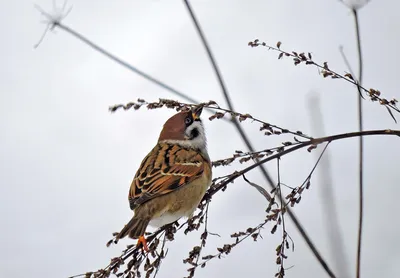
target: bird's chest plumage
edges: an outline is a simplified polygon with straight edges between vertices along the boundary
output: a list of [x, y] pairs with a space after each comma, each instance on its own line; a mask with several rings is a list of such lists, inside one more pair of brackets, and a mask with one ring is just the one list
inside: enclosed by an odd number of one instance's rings
[[[211, 183], [211, 177], [208, 173], [204, 173], [202, 177], [197, 179], [190, 183], [177, 190], [172, 194], [168, 194], [164, 196], [165, 200], [165, 207], [156, 213], [153, 217], [149, 224], [154, 227], [160, 227], [173, 222], [177, 220], [182, 217], [191, 217], [202, 199], [205, 193], [209, 187]], [[164, 200], [158, 200], [162, 202]]]

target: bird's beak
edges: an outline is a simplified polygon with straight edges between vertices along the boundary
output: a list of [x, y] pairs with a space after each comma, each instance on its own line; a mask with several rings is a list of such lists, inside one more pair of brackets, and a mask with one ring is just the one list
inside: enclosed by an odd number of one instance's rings
[[192, 115], [194, 120], [199, 119], [203, 109], [203, 106], [199, 106], [195, 108], [192, 111]]

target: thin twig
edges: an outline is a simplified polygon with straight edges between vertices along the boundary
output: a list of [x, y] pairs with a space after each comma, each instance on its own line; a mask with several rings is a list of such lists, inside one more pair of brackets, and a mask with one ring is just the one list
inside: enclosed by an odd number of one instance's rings
[[[347, 58], [347, 57], [344, 52], [343, 46], [340, 46], [339, 48], [339, 52], [340, 52], [342, 57], [344, 61], [346, 66], [348, 69], [352, 77], [355, 78], [356, 75], [355, 75], [354, 71], [353, 71], [349, 61]], [[359, 83], [359, 80], [355, 80], [359, 85], [357, 85], [357, 87], [360, 97], [363, 97], [361, 98], [365, 99], [363, 95], [362, 94], [361, 88]]]
[[260, 42], [257, 38], [253, 41], [251, 41], [247, 44], [251, 47], [255, 47], [262, 46], [267, 48], [270, 50], [276, 51], [280, 53], [278, 59], [288, 56], [292, 57], [295, 65], [301, 64], [302, 63], [306, 65], [313, 65], [320, 69], [323, 77], [325, 78], [330, 77], [334, 79], [341, 79], [346, 81], [354, 85], [359, 89], [365, 92], [370, 99], [370, 100], [374, 102], [379, 101], [379, 104], [385, 106], [388, 112], [395, 122], [396, 120], [391, 110], [395, 111], [400, 113], [400, 109], [395, 105], [398, 101], [394, 98], [389, 100], [381, 96], [381, 91], [374, 89], [368, 89], [363, 86], [351, 75], [347, 73], [345, 74], [341, 74], [335, 71], [328, 67], [328, 63], [324, 61], [323, 65], [316, 62], [312, 60], [311, 53], [306, 54], [304, 53], [298, 53], [294, 51], [290, 52], [287, 52], [281, 49], [280, 48], [281, 42], [277, 42], [277, 47], [275, 47], [268, 45], [264, 42]]
[[311, 179], [311, 177], [323, 156], [327, 148], [331, 142], [332, 141], [328, 141], [318, 158], [317, 161], [311, 171], [306, 179], [303, 184], [303, 185], [305, 184], [307, 180]]
[[255, 233], [259, 233], [260, 231], [269, 221], [270, 220], [266, 219], [264, 221], [253, 228], [247, 233], [239, 240], [239, 239], [233, 244], [227, 244], [229, 247], [228, 251], [224, 249], [226, 248], [217, 248], [218, 251], [219, 252], [213, 255], [208, 255], [204, 257], [202, 257], [202, 261], [193, 268], [196, 268], [200, 266], [204, 266], [211, 260], [217, 258], [221, 258], [222, 255], [230, 253], [233, 248], [251, 236]]
[[[357, 253], [356, 278], [360, 278], [361, 253], [362, 239], [363, 210], [363, 154], [363, 137], [359, 137], [359, 217], [358, 230]], [[359, 70], [358, 85], [357, 87], [359, 92], [361, 92], [360, 86], [362, 85], [363, 69], [363, 63], [361, 46], [360, 31], [358, 13], [356, 9], [353, 9], [352, 12], [354, 17], [356, 33], [358, 56]], [[362, 132], [363, 130], [362, 100], [360, 96], [357, 96], [358, 102], [358, 123], [359, 131]]]
[[281, 186], [280, 167], [280, 157], [278, 157], [277, 160], [277, 168], [278, 184], [277, 188], [279, 189], [280, 205], [280, 214], [282, 221], [282, 241], [280, 247], [279, 253], [280, 261], [280, 269], [278, 273], [274, 275], [279, 278], [283, 278], [285, 276], [284, 261], [287, 257], [285, 254], [285, 246], [287, 234], [285, 226], [285, 216], [284, 218], [285, 209], [283, 208], [284, 204]]
[[[185, 103], [169, 99], [159, 99], [159, 101], [153, 102], [149, 102], [143, 99], [139, 98], [136, 102], [132, 101], [125, 104], [116, 104], [109, 107], [109, 111], [113, 113], [118, 110], [122, 109], [126, 111], [131, 109], [138, 110], [144, 106], [150, 109], [156, 109], [164, 107], [176, 110], [177, 111], [181, 111], [189, 109], [196, 107], [201, 106], [210, 110], [214, 110], [218, 111], [208, 118], [209, 120], [220, 119], [226, 119], [224, 115], [229, 115], [232, 117], [239, 118], [239, 123], [249, 119], [253, 122], [261, 123], [261, 125], [259, 130], [264, 132], [265, 135], [271, 135], [290, 134], [307, 139], [312, 139], [312, 137], [305, 134], [301, 131], [297, 130], [298, 131], [291, 130], [266, 122], [247, 113], [245, 114], [241, 113], [228, 109], [220, 107], [216, 102], [212, 100], [198, 104], [190, 103]], [[258, 153], [253, 151], [252, 153]]]
[[200, 258], [203, 247], [205, 247], [206, 241], [207, 240], [203, 238], [204, 236], [207, 237], [208, 231], [208, 215], [209, 203], [208, 201], [206, 206], [205, 213], [205, 218], [204, 231], [202, 235], [201, 236], [201, 240], [200, 249], [196, 259], [195, 265], [197, 266]]
[[228, 184], [232, 182], [239, 177], [248, 172], [259, 166], [277, 158], [288, 154], [311, 145], [316, 145], [320, 144], [324, 142], [328, 142], [335, 141], [347, 138], [352, 138], [361, 136], [388, 135], [400, 136], [400, 130], [394, 130], [387, 129], [383, 130], [371, 130], [359, 132], [355, 132], [345, 133], [329, 136], [312, 139], [310, 140], [286, 149], [279, 153], [268, 157], [257, 162], [245, 168], [240, 171], [236, 171], [221, 182], [213, 186], [209, 189], [203, 199], [209, 198]]
[[[166, 240], [166, 234], [164, 233], [162, 246], [161, 247], [161, 252], [163, 251], [165, 246]], [[157, 267], [153, 277], [154, 278], [156, 277], [158, 273], [161, 266], [162, 260], [160, 260], [160, 264]]]

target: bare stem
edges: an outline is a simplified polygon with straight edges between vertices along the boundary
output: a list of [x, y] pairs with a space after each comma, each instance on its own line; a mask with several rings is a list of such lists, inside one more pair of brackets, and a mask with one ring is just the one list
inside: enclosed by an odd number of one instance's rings
[[[229, 109], [234, 111], [233, 105], [219, 69], [209, 46], [200, 25], [197, 20], [188, 0], [184, 0], [185, 5], [190, 15], [198, 33], [206, 50], [213, 67]], [[293, 221], [297, 229], [300, 233], [320, 263], [331, 277], [334, 277], [333, 272], [329, 268], [326, 262], [325, 262], [306, 232], [294, 214], [288, 209], [288, 214]], [[246, 134], [238, 122], [236, 118], [232, 117], [232, 121], [247, 147], [253, 153], [255, 150]], [[274, 188], [274, 182], [268, 173], [265, 167], [261, 163], [259, 168], [262, 173], [264, 177], [268, 182], [271, 188]], [[261, 162], [257, 158], [256, 161]]]
[[249, 46], [254, 47], [262, 46], [268, 48], [268, 50], [276, 51], [280, 53], [277, 59], [280, 59], [286, 56], [292, 57], [295, 65], [301, 64], [302, 63], [308, 65], [313, 65], [321, 70], [322, 75], [324, 78], [329, 77], [336, 79], [341, 79], [346, 81], [358, 87], [359, 93], [365, 92], [368, 97], [374, 102], [379, 101], [379, 104], [385, 106], [390, 115], [396, 123], [396, 120], [391, 110], [395, 111], [400, 113], [400, 109], [396, 106], [397, 100], [393, 98], [394, 99], [389, 100], [381, 96], [380, 91], [375, 89], [367, 89], [358, 82], [351, 74], [341, 74], [335, 71], [328, 67], [328, 63], [324, 61], [323, 65], [316, 62], [312, 60], [311, 53], [305, 54], [306, 53], [288, 52], [280, 49], [281, 42], [277, 42], [277, 47], [275, 47], [268, 45], [264, 42], [261, 42], [257, 39], [248, 43]]
[[384, 130], [371, 130], [359, 132], [355, 132], [339, 134], [335, 135], [312, 139], [310, 140], [288, 148], [277, 154], [268, 157], [257, 162], [252, 165], [247, 167], [240, 171], [237, 171], [221, 182], [210, 188], [207, 192], [204, 198], [205, 199], [209, 198], [228, 184], [232, 182], [239, 177], [248, 172], [258, 167], [262, 164], [264, 164], [270, 161], [278, 158], [300, 149], [304, 148], [311, 145], [316, 145], [320, 144], [324, 142], [331, 142], [347, 138], [352, 138], [361, 136], [384, 135], [391, 135], [400, 136], [400, 130], [393, 130], [388, 129]]
[[[363, 139], [362, 135], [359, 139], [359, 212], [358, 231], [357, 254], [356, 277], [360, 278], [361, 253], [362, 239], [363, 210], [363, 148]], [[362, 85], [363, 67], [363, 63], [361, 46], [360, 31], [359, 20], [357, 10], [353, 9], [352, 11], [354, 16], [356, 33], [358, 54], [359, 72], [358, 83], [357, 87], [359, 92], [361, 91], [360, 86]], [[358, 123], [359, 131], [362, 132], [363, 130], [363, 124], [362, 103], [362, 99], [359, 95], [357, 96], [358, 102]]]
[[277, 160], [277, 167], [278, 183], [277, 187], [279, 191], [280, 205], [280, 216], [282, 220], [282, 240], [280, 246], [279, 254], [280, 260], [280, 268], [278, 273], [276, 274], [278, 278], [285, 277], [284, 261], [287, 257], [285, 254], [285, 247], [287, 239], [287, 233], [285, 225], [285, 212], [286, 208], [284, 208], [284, 204], [281, 186], [280, 167], [280, 157], [278, 157]]

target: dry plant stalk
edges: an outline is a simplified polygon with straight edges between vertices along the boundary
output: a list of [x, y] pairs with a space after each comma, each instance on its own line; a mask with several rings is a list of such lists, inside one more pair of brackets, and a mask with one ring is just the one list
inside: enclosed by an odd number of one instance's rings
[[299, 52], [294, 51], [290, 52], [281, 49], [282, 42], [277, 42], [275, 47], [271, 46], [264, 42], [260, 42], [257, 38], [253, 41], [251, 41], [247, 44], [251, 47], [256, 47], [260, 46], [265, 47], [269, 50], [279, 52], [278, 59], [281, 59], [285, 57], [292, 57], [295, 66], [302, 64], [314, 66], [318, 68], [320, 73], [324, 78], [339, 79], [346, 81], [358, 87], [360, 91], [364, 92], [364, 95], [360, 95], [364, 98], [364, 96], [368, 97], [372, 102], [377, 102], [381, 105], [385, 107], [395, 122], [397, 122], [395, 116], [393, 115], [393, 111], [400, 113], [400, 109], [396, 106], [398, 101], [396, 98], [389, 99], [382, 97], [381, 92], [377, 89], [372, 88], [368, 89], [360, 84], [352, 75], [351, 73], [346, 73], [341, 74], [335, 71], [328, 66], [328, 62], [318, 63], [313, 60], [311, 53]]
[[[311, 137], [300, 131], [292, 131], [279, 126], [265, 122], [250, 115], [237, 112], [222, 108], [214, 101], [209, 101], [198, 105], [212, 109], [216, 111], [209, 119], [210, 121], [221, 119], [226, 115], [239, 118], [239, 122], [246, 122], [259, 124], [264, 135], [287, 136], [294, 136], [293, 140], [285, 140], [281, 145], [274, 148], [252, 152], [235, 151], [232, 157], [217, 160], [213, 162], [214, 168], [230, 164], [239, 158], [239, 164], [253, 162], [251, 165], [227, 175], [214, 178], [199, 207], [197, 214], [192, 218], [180, 225], [176, 222], [165, 226], [147, 236], [150, 252], [146, 253], [135, 245], [128, 245], [119, 257], [113, 258], [107, 266], [100, 270], [79, 275], [73, 277], [84, 276], [88, 278], [101, 277], [109, 277], [112, 273], [119, 277], [141, 277], [142, 273], [147, 277], [156, 276], [162, 261], [167, 254], [165, 247], [168, 241], [173, 241], [175, 233], [183, 229], [185, 234], [198, 230], [203, 226], [203, 232], [200, 237], [200, 244], [193, 247], [183, 262], [190, 265], [188, 269], [188, 277], [194, 277], [197, 267], [205, 268], [211, 260], [220, 259], [229, 254], [238, 245], [246, 239], [251, 238], [255, 241], [262, 237], [261, 233], [266, 224], [271, 224], [270, 234], [275, 234], [280, 226], [283, 230], [280, 242], [276, 248], [276, 262], [278, 269], [275, 276], [280, 278], [285, 276], [284, 262], [288, 257], [286, 250], [294, 250], [294, 243], [284, 225], [286, 211], [290, 207], [294, 207], [301, 202], [303, 193], [310, 188], [312, 175], [329, 144], [334, 141], [355, 137], [377, 135], [395, 135], [400, 136], [400, 130], [375, 130], [340, 134], [318, 138]], [[301, 185], [293, 187], [285, 187], [278, 175], [278, 186], [270, 192], [264, 193], [260, 192], [268, 201], [265, 218], [260, 223], [229, 235], [235, 240], [216, 248], [216, 253], [202, 255], [209, 235], [217, 235], [209, 232], [207, 224], [208, 209], [213, 197], [219, 192], [224, 192], [237, 178], [242, 177], [254, 186], [258, 186], [247, 179], [244, 175], [263, 164], [273, 160], [279, 160], [290, 153], [306, 148], [309, 153], [323, 143], [326, 143], [316, 163]], [[128, 110], [132, 108], [138, 110], [143, 107], [150, 109], [156, 109], [164, 107], [180, 111], [190, 109], [198, 104], [183, 103], [175, 100], [164, 99], [154, 102], [148, 102], [139, 98], [136, 102], [111, 106], [110, 111], [115, 112], [121, 109]], [[108, 246], [114, 243], [114, 238], [107, 243]], [[257, 162], [253, 161], [255, 156], [261, 160]]]

